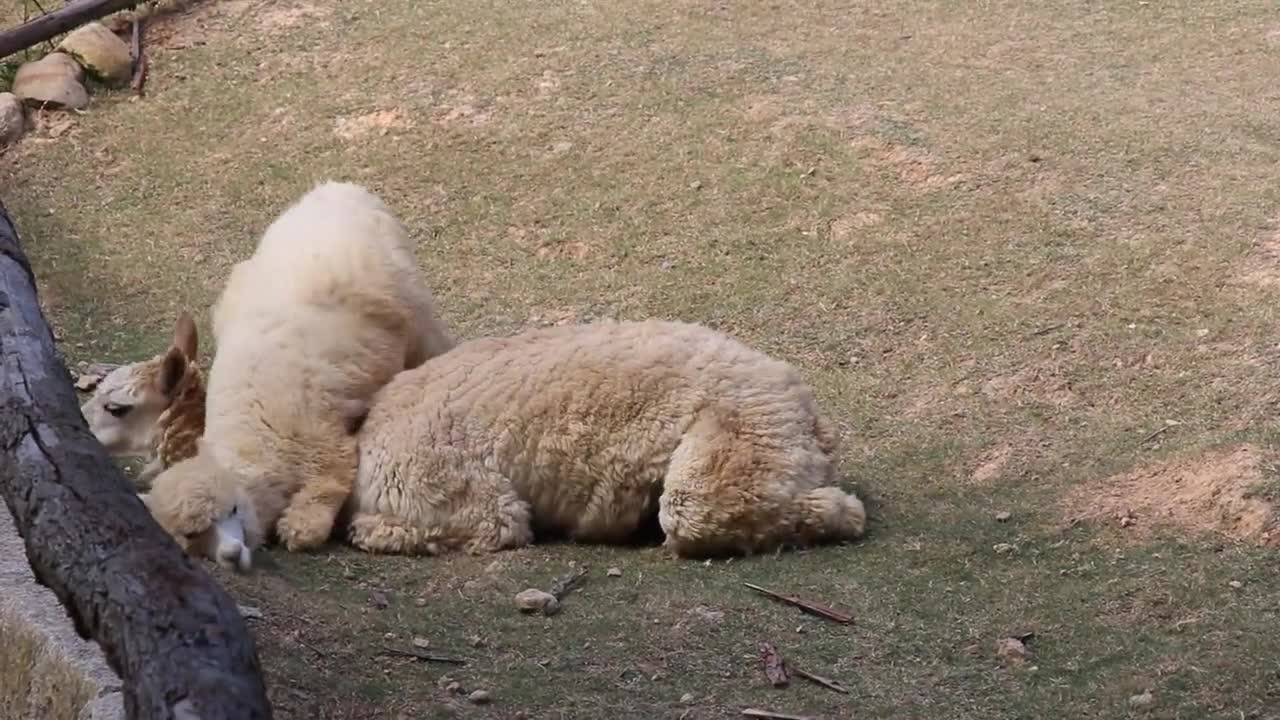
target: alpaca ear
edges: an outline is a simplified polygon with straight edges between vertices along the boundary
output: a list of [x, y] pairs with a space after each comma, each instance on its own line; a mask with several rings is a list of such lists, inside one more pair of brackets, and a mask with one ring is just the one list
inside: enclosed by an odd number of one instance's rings
[[188, 361], [182, 350], [177, 347], [171, 347], [163, 358], [161, 370], [156, 380], [157, 388], [162, 395], [168, 398], [173, 397], [187, 373]]
[[196, 360], [198, 351], [198, 333], [194, 322], [190, 314], [184, 310], [179, 316], [175, 324], [172, 347], [179, 349], [186, 358], [192, 361]]

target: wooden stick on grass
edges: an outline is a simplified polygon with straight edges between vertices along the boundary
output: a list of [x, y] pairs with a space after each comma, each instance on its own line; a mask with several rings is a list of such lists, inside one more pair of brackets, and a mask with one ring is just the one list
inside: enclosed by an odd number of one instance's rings
[[837, 611], [829, 607], [816, 603], [792, 596], [781, 594], [750, 583], [742, 583], [745, 587], [784, 603], [792, 605], [806, 612], [843, 624], [851, 624], [854, 619], [851, 615]]

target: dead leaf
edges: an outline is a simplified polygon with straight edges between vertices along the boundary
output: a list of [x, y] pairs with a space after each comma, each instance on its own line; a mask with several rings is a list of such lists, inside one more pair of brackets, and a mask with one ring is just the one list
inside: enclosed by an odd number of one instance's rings
[[789, 679], [783, 658], [778, 653], [775, 647], [771, 643], [765, 642], [760, 645], [760, 651], [766, 677], [772, 686], [776, 688], [781, 688], [789, 685]]

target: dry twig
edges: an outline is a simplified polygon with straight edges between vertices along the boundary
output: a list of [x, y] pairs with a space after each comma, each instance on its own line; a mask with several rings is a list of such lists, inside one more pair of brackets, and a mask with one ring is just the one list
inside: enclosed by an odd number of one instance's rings
[[467, 664], [465, 660], [451, 657], [437, 655], [415, 650], [403, 650], [392, 648], [384, 648], [379, 654], [385, 656], [402, 657], [414, 659], [425, 662], [429, 662], [463, 665]]
[[821, 676], [796, 668], [791, 668], [789, 672], [797, 676], [836, 692], [843, 694], [849, 694], [849, 690], [844, 687], [837, 682]]
[[851, 624], [854, 618], [850, 615], [820, 604], [792, 596], [781, 594], [750, 583], [743, 583], [745, 587], [784, 603], [792, 605], [806, 612], [843, 624]]
[[589, 571], [585, 568], [576, 571], [572, 571], [561, 576], [554, 581], [549, 591], [558, 601], [563, 599], [568, 593], [578, 588]]
[[131, 88], [140, 98], [145, 96], [144, 86], [146, 81], [148, 70], [148, 60], [142, 49], [142, 40], [144, 28], [144, 18], [134, 18], [132, 28], [132, 51], [134, 62], [133, 74], [131, 82]]
[[804, 716], [777, 712], [766, 710], [751, 708], [740, 711], [743, 716], [768, 720], [817, 720], [810, 716]]

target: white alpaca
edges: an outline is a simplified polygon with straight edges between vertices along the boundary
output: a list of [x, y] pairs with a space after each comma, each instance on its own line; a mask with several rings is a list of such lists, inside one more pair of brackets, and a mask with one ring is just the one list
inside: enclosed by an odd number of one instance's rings
[[485, 553], [529, 543], [536, 525], [585, 542], [620, 542], [656, 512], [669, 547], [681, 557], [742, 553], [861, 537], [866, 520], [859, 498], [835, 486], [833, 454], [838, 443], [833, 429], [797, 370], [708, 327], [679, 323], [651, 321], [595, 324], [534, 330], [511, 337], [475, 339], [396, 377], [379, 393], [361, 430], [358, 480], [349, 502], [349, 537], [356, 546], [373, 552], [431, 554], [456, 549]]
[[398, 372], [449, 350], [454, 345], [420, 271], [409, 237], [384, 203], [359, 185], [327, 183], [317, 186], [279, 216], [265, 231], [252, 257], [235, 266], [212, 313], [216, 353], [208, 377], [205, 431], [195, 455], [159, 473], [144, 499], [157, 521], [190, 551], [205, 554], [223, 564], [249, 569], [251, 547], [263, 541], [273, 529], [289, 550], [306, 550], [325, 542], [354, 482], [357, 458], [355, 430], [375, 393]]

